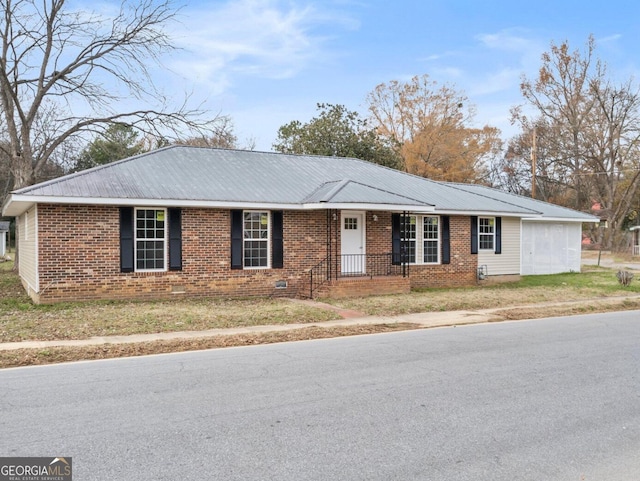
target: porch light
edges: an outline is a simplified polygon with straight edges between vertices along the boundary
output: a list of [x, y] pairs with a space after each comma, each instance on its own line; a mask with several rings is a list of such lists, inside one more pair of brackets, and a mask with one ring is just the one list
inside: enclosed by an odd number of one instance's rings
[[378, 217], [375, 213], [373, 216], [373, 220], [374, 222], [378, 222]]

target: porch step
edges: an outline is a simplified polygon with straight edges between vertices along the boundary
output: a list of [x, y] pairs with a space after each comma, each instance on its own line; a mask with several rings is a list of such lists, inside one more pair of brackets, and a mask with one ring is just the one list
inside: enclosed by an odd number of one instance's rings
[[410, 278], [399, 276], [364, 276], [362, 277], [346, 277], [333, 280], [322, 286], [314, 293], [314, 297], [319, 298], [331, 298], [336, 299], [352, 297], [364, 297], [374, 295], [397, 294], [406, 293], [410, 293]]

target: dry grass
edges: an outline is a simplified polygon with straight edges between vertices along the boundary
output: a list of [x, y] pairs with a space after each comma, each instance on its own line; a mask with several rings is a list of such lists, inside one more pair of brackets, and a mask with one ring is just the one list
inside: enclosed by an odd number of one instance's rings
[[158, 341], [129, 344], [112, 344], [83, 347], [55, 347], [44, 349], [24, 349], [8, 351], [0, 351], [0, 368], [47, 364], [84, 360], [92, 360], [198, 350], [305, 340], [398, 331], [419, 328], [416, 324], [404, 323], [392, 324], [364, 325], [328, 328], [310, 327], [286, 331], [257, 334], [232, 335], [184, 340]]
[[[0, 342], [36, 340], [83, 339], [95, 336], [101, 336], [201, 330], [262, 325], [318, 322], [340, 318], [336, 312], [284, 300], [270, 299], [212, 299], [145, 302], [95, 302], [34, 305], [26, 295], [15, 273], [11, 271], [12, 263], [0, 263]], [[585, 273], [524, 277], [520, 282], [498, 285], [482, 284], [476, 287], [452, 289], [431, 289], [404, 295], [375, 296], [366, 298], [331, 301], [334, 305], [372, 315], [390, 316], [405, 313], [503, 308], [496, 316], [497, 320], [510, 320], [640, 308], [640, 299], [612, 302], [604, 302], [617, 297], [640, 293], [640, 281], [635, 280], [626, 288], [618, 284], [615, 274], [617, 269], [589, 267]], [[20, 366], [90, 359], [98, 359], [267, 343], [392, 331], [420, 327], [412, 324], [381, 324], [334, 328], [312, 327], [288, 331], [182, 340], [146, 342], [133, 344], [112, 344], [87, 347], [62, 347], [8, 351], [0, 351], [0, 367]], [[585, 300], [577, 305], [540, 306], [541, 304]], [[596, 251], [585, 256], [589, 260], [598, 255]]]
[[395, 315], [412, 313], [495, 308], [534, 304], [560, 302], [624, 296], [631, 294], [640, 294], [640, 283], [634, 282], [628, 287], [621, 286], [616, 279], [615, 270], [602, 268], [591, 272], [542, 276], [525, 276], [521, 281], [495, 285], [480, 285], [476, 287], [451, 289], [432, 289], [400, 295], [379, 296], [368, 298], [358, 298], [336, 301], [327, 300], [327, 302], [339, 303], [342, 307], [364, 312], [369, 315]]
[[0, 342], [28, 340], [81, 339], [97, 336], [124, 335], [163, 332], [188, 331], [263, 325], [318, 322], [340, 318], [335, 312], [291, 303], [285, 300], [263, 299], [241, 299], [237, 300], [206, 299], [150, 302], [94, 302], [79, 304], [63, 304], [52, 306], [39, 306], [0, 308]]
[[0, 269], [0, 342], [10, 342], [30, 340], [83, 339], [96, 336], [123, 335], [164, 332], [188, 331], [273, 324], [310, 323], [340, 318], [335, 312], [275, 299], [212, 299], [141, 302], [104, 302], [64, 303], [53, 305], [34, 305], [25, 293], [16, 274], [9, 269]]

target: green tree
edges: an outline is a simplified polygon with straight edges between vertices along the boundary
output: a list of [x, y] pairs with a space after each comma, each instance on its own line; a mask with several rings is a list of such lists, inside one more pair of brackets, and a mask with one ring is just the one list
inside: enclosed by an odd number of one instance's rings
[[402, 168], [401, 159], [394, 144], [380, 136], [376, 130], [368, 127], [366, 120], [360, 118], [357, 112], [349, 111], [344, 105], [322, 104], [316, 105], [321, 114], [304, 124], [296, 120], [284, 125], [279, 128], [277, 138], [272, 147], [277, 151], [286, 153], [350, 157], [361, 159], [396, 169]]
[[101, 136], [95, 139], [81, 152], [74, 165], [73, 170], [78, 171], [106, 164], [132, 156], [136, 155], [145, 151], [143, 143], [138, 140], [139, 133], [130, 126], [120, 123], [116, 123], [109, 126]]

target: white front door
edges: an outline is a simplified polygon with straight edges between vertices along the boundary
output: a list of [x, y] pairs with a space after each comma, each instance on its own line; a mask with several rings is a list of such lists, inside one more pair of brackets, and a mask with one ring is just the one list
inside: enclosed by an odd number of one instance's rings
[[365, 241], [365, 216], [364, 212], [355, 212], [343, 211], [341, 215], [341, 272], [344, 274], [358, 274], [365, 273], [365, 268], [366, 264], [365, 259], [366, 250]]

